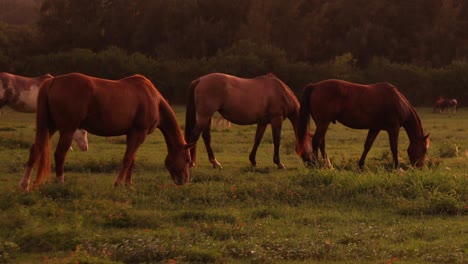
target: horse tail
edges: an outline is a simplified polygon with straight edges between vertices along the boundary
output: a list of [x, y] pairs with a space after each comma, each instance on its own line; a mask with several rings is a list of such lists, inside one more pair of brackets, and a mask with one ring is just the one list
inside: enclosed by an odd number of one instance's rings
[[300, 103], [299, 117], [299, 121], [297, 135], [297, 142], [296, 151], [297, 155], [301, 155], [304, 150], [305, 141], [307, 137], [308, 129], [310, 121], [310, 97], [314, 89], [314, 85], [308, 85], [304, 87], [303, 92]]
[[192, 81], [189, 87], [187, 106], [186, 110], [185, 131], [185, 138], [187, 143], [192, 143], [191, 140], [191, 135], [196, 123], [196, 111], [194, 94], [195, 92], [195, 87], [200, 83], [199, 79]]
[[50, 137], [49, 128], [49, 124], [51, 121], [49, 115], [50, 111], [49, 110], [48, 95], [50, 88], [53, 84], [54, 79], [44, 81], [42, 85], [39, 90], [38, 97], [37, 101], [38, 101], [36, 117], [36, 133], [34, 145], [35, 152], [38, 156], [38, 158], [35, 158], [35, 163], [34, 165], [37, 169], [37, 175], [34, 184], [37, 185], [45, 181], [45, 179], [50, 173], [50, 150], [49, 143]]

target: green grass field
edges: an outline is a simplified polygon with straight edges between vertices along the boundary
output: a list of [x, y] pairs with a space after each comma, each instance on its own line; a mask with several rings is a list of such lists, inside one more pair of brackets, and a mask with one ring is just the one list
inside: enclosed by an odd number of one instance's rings
[[[294, 136], [289, 120], [283, 125], [281, 158], [287, 169], [278, 171], [272, 161], [273, 150], [271, 132], [267, 131], [257, 154], [258, 168], [251, 168], [248, 159], [256, 126], [233, 126], [229, 129], [213, 128], [212, 145], [218, 160], [223, 166], [222, 170], [213, 169], [208, 161], [203, 143], [199, 143], [197, 167], [192, 169], [192, 183], [181, 187], [175, 186], [163, 165], [167, 147], [159, 130], [149, 136], [137, 154], [134, 188], [112, 188], [125, 148], [124, 137], [112, 138], [89, 136], [89, 152], [69, 151], [65, 166], [65, 185], [49, 183], [30, 193], [23, 193], [18, 187], [34, 136], [34, 114], [17, 113], [3, 108], [0, 117], [0, 263], [468, 263], [468, 113], [463, 108], [458, 114], [434, 114], [430, 108], [418, 108], [424, 130], [430, 133], [429, 166], [419, 171], [409, 167], [406, 152], [408, 141], [405, 131], [401, 130], [399, 148], [401, 166], [405, 172], [391, 170], [391, 158], [387, 133], [381, 132], [368, 156], [365, 171], [360, 171], [357, 166], [367, 131], [353, 130], [333, 124], [327, 135], [327, 149], [335, 169], [306, 169], [294, 152]], [[178, 105], [175, 110], [182, 129], [185, 108]], [[52, 146], [58, 139], [55, 134]]]

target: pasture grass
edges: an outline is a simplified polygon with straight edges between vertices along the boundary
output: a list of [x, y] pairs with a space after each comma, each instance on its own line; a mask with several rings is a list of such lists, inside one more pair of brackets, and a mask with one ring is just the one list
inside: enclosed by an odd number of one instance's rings
[[[65, 183], [61, 185], [50, 182], [27, 194], [17, 188], [30, 150], [17, 142], [32, 142], [34, 137], [34, 115], [18, 113], [4, 109], [0, 122], [0, 263], [277, 263], [467, 263], [468, 235], [468, 156], [467, 113], [447, 114], [433, 114], [429, 108], [420, 108], [419, 112], [426, 131], [431, 133], [430, 163], [425, 169], [415, 170], [408, 166], [406, 151], [408, 140], [403, 129], [400, 135], [400, 160], [403, 170], [391, 170], [391, 157], [386, 133], [379, 135], [362, 171], [357, 166], [367, 132], [349, 129], [339, 125], [332, 125], [327, 135], [327, 149], [335, 169], [306, 169], [294, 153], [294, 135], [288, 121], [283, 125], [281, 158], [287, 169], [278, 171], [272, 161], [271, 132], [267, 131], [257, 154], [258, 168], [251, 168], [248, 159], [256, 126], [233, 126], [229, 129], [212, 129], [212, 144], [217, 158], [223, 166], [222, 170], [213, 169], [207, 159], [203, 143], [199, 143], [197, 166], [191, 170], [193, 183], [181, 187], [173, 184], [163, 164], [167, 150], [159, 130], [149, 136], [139, 151], [134, 176], [135, 186], [112, 188], [125, 148], [125, 137], [105, 138], [89, 135], [89, 152], [71, 151], [67, 154]], [[179, 122], [183, 128], [184, 107], [175, 107]], [[52, 146], [58, 140], [54, 135]]]

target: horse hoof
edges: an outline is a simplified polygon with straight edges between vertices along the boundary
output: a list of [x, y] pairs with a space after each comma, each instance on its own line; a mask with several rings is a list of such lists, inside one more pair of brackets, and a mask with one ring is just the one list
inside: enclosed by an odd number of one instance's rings
[[57, 177], [56, 180], [57, 183], [62, 184], [64, 183], [64, 178], [62, 175], [61, 177]]
[[220, 163], [215, 159], [211, 159], [210, 162], [212, 163], [213, 167], [213, 168], [222, 169], [222, 167]]
[[284, 165], [282, 163], [278, 163], [280, 164], [277, 164], [277, 168], [280, 169], [286, 169]]
[[19, 187], [26, 192], [27, 192], [31, 191], [29, 189], [29, 184], [25, 182], [20, 182]]

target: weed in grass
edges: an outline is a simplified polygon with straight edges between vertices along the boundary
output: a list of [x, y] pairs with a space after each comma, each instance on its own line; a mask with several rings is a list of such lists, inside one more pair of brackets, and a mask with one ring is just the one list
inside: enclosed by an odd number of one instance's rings
[[121, 165], [121, 161], [113, 157], [114, 158], [104, 160], [94, 159], [89, 159], [85, 161], [72, 162], [68, 162], [65, 167], [66, 171], [72, 172], [91, 173], [116, 173], [120, 169]]
[[438, 147], [439, 155], [441, 158], [446, 158], [457, 157], [459, 153], [459, 146], [451, 141], [444, 141], [441, 146]]
[[[153, 137], [157, 143], [143, 144], [138, 154], [134, 188], [111, 188], [121, 162], [121, 139], [112, 140], [92, 136], [88, 153], [70, 152], [65, 166], [66, 182], [62, 186], [51, 182], [29, 193], [17, 192], [18, 181], [24, 166], [27, 149], [0, 148], [0, 262], [63, 263], [302, 263], [466, 263], [467, 233], [463, 232], [466, 228], [468, 185], [466, 158], [464, 154], [456, 158], [439, 158], [438, 146], [445, 142], [456, 142], [465, 153], [465, 129], [453, 129], [467, 125], [458, 119], [446, 119], [441, 125], [449, 129], [431, 129], [433, 147], [430, 154], [432, 164], [419, 171], [405, 163], [408, 138], [401, 137], [401, 159], [405, 172], [395, 171], [387, 166], [391, 164], [387, 137], [377, 138], [364, 169], [359, 171], [357, 163], [365, 136], [340, 126], [333, 126], [333, 134], [327, 141], [329, 156], [333, 158], [335, 170], [307, 169], [293, 152], [282, 156], [287, 170], [277, 170], [271, 160], [271, 144], [260, 144], [257, 160], [263, 167], [254, 169], [249, 166], [248, 158], [255, 132], [255, 126], [232, 126], [229, 132], [216, 131], [212, 138], [234, 143], [222, 145], [223, 151], [230, 154], [225, 159], [224, 170], [214, 170], [207, 163], [203, 144], [199, 145], [201, 165], [191, 170], [192, 183], [181, 187], [173, 184], [163, 164], [165, 152], [155, 148], [154, 144], [164, 145], [164, 138], [158, 134]], [[287, 151], [294, 146], [293, 130], [289, 122], [285, 122], [281, 151]], [[26, 138], [33, 134], [31, 127], [19, 129], [16, 119], [6, 120], [6, 126], [16, 128], [15, 135], [4, 132], [0, 134], [15, 139], [24, 132]], [[422, 117], [424, 123], [440, 123], [430, 109], [426, 109], [428, 114]], [[176, 106], [182, 116], [186, 108]], [[452, 139], [446, 140], [446, 134], [453, 134]], [[35, 123], [33, 114], [29, 123]], [[52, 146], [58, 140], [54, 136]]]
[[206, 222], [219, 222], [231, 224], [235, 224], [236, 222], [236, 217], [232, 215], [227, 214], [213, 213], [197, 211], [186, 211], [188, 212], [183, 212], [175, 216], [174, 219], [180, 223], [182, 223], [187, 221]]
[[48, 224], [28, 226], [27, 228], [20, 231], [17, 236], [16, 242], [20, 247], [23, 252], [42, 252], [63, 251], [67, 251], [75, 249], [81, 238], [80, 232], [83, 230], [72, 226], [62, 224], [52, 225]]
[[26, 166], [26, 161], [25, 157], [16, 153], [10, 153], [9, 157], [9, 161], [6, 165], [6, 169], [8, 173], [18, 173], [23, 172]]
[[81, 198], [84, 194], [85, 190], [79, 187], [73, 179], [67, 179], [67, 182], [59, 184], [50, 182], [41, 186], [39, 192], [45, 197], [52, 199], [52, 200], [63, 199], [67, 200], [68, 199], [72, 200]]
[[178, 241], [166, 241], [147, 235], [139, 235], [139, 234], [128, 238], [124, 238], [119, 241], [111, 242], [95, 245], [90, 244], [86, 246], [86, 250], [95, 255], [102, 255], [103, 253], [108, 256], [112, 260], [127, 263], [151, 263], [168, 261], [181, 255], [182, 249], [175, 243]]
[[251, 213], [251, 218], [254, 219], [259, 219], [268, 218], [279, 219], [282, 215], [283, 214], [276, 209], [272, 208], [264, 208], [262, 209], [256, 210]]
[[31, 141], [28, 141], [16, 138], [10, 137], [6, 137], [2, 136], [1, 138], [0, 136], [0, 144], [1, 148], [10, 149], [16, 149], [20, 148], [21, 149], [27, 149], [31, 147], [32, 143]]
[[0, 132], [11, 132], [16, 131], [16, 129], [11, 127], [1, 127], [0, 130]]
[[8, 241], [2, 241], [4, 242], [0, 242], [0, 263], [9, 263], [13, 260], [14, 260], [17, 254], [19, 253], [20, 249], [18, 245], [16, 243]]

